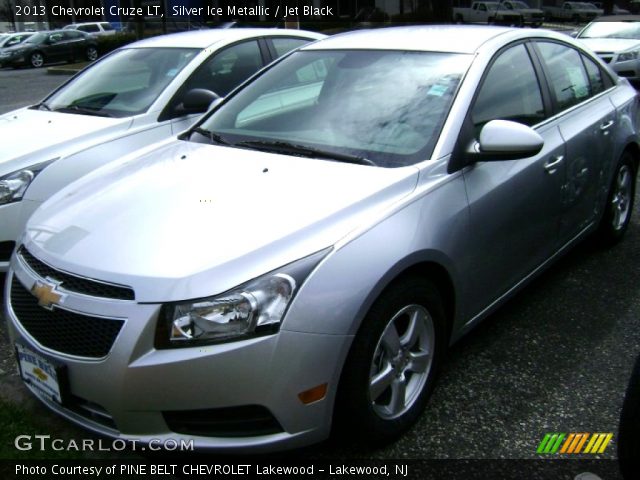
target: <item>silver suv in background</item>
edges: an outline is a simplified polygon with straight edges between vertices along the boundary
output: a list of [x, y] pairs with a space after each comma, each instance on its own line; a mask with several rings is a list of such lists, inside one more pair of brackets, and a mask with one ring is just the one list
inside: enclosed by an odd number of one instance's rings
[[114, 27], [110, 23], [106, 22], [88, 22], [84, 23], [73, 23], [62, 28], [65, 29], [72, 29], [82, 31], [90, 34], [96, 36], [104, 36], [115, 35], [116, 31]]
[[96, 171], [59, 192], [34, 213], [14, 255], [6, 284], [6, 316], [23, 378], [32, 392], [55, 412], [93, 431], [119, 438], [186, 440], [221, 451], [272, 450], [304, 445], [327, 438], [332, 426], [368, 442], [390, 441], [412, 425], [424, 409], [446, 349], [586, 235], [595, 234], [608, 245], [621, 240], [630, 221], [640, 151], [637, 94], [627, 81], [613, 76], [598, 58], [564, 35], [547, 31], [490, 27], [423, 26], [360, 31], [334, 36], [306, 46], [273, 64], [229, 96], [187, 132]]

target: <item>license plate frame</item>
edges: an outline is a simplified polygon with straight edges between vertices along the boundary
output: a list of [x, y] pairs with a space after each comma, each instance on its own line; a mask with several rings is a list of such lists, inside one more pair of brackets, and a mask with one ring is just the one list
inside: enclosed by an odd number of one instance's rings
[[25, 383], [29, 385], [44, 397], [58, 404], [65, 405], [69, 395], [67, 369], [66, 365], [47, 356], [29, 346], [22, 343], [16, 342], [14, 345], [18, 369], [20, 376]]

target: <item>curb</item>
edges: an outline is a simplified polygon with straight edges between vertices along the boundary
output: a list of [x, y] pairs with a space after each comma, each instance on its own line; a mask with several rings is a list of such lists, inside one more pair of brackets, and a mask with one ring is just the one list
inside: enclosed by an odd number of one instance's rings
[[85, 68], [88, 63], [81, 63], [77, 64], [73, 64], [61, 66], [53, 66], [47, 68], [47, 74], [54, 75], [73, 75]]

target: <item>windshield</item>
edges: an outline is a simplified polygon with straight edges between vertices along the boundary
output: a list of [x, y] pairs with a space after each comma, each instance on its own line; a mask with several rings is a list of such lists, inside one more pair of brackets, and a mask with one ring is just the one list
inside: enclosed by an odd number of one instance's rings
[[200, 52], [196, 49], [172, 48], [132, 48], [117, 51], [101, 60], [74, 78], [61, 89], [49, 97], [44, 102], [49, 109], [63, 111], [70, 113], [80, 113], [120, 117], [125, 117], [145, 112], [180, 71]]
[[38, 32], [40, 33], [36, 33], [27, 39], [26, 39], [24, 43], [28, 43], [39, 44], [43, 42], [48, 36], [48, 33], [42, 32]]
[[485, 3], [486, 6], [488, 10], [498, 10], [499, 6], [499, 4], [495, 3]]
[[640, 40], [640, 22], [621, 22], [613, 21], [611, 22], [596, 22], [589, 25], [581, 32], [578, 38], [605, 38], [628, 39], [633, 39]]
[[269, 70], [231, 98], [199, 126], [229, 144], [287, 144], [364, 159], [381, 166], [395, 167], [409, 165], [429, 158], [460, 82], [472, 59], [469, 55], [422, 52], [388, 51], [310, 51], [296, 52]]
[[511, 4], [514, 8], [521, 9], [528, 9], [529, 7], [528, 5], [522, 2], [516, 1], [515, 2], [511, 2]]

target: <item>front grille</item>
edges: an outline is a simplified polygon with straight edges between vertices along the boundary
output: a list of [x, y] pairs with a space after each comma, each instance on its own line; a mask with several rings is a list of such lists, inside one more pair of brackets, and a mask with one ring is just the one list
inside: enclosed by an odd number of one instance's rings
[[12, 309], [17, 319], [22, 326], [40, 345], [57, 352], [81, 357], [98, 358], [105, 357], [111, 349], [114, 342], [124, 323], [122, 320], [100, 318], [71, 312], [55, 308], [51, 311], [45, 309], [38, 305], [38, 300], [22, 285], [15, 275], [12, 280], [10, 296]]
[[9, 261], [10, 258], [13, 251], [15, 247], [15, 242], [11, 241], [2, 241], [4, 242], [0, 242], [0, 261], [4, 262]]
[[181, 434], [216, 437], [251, 437], [279, 433], [283, 431], [282, 427], [268, 409], [262, 406], [253, 405], [246, 406], [199, 410], [169, 411], [162, 412], [164, 419], [171, 431]]
[[22, 245], [17, 253], [34, 272], [43, 278], [50, 278], [59, 282], [64, 290], [68, 291], [96, 297], [123, 300], [135, 300], [134, 290], [129, 287], [115, 285], [101, 282], [80, 277], [57, 270], [44, 263], [36, 258]]

